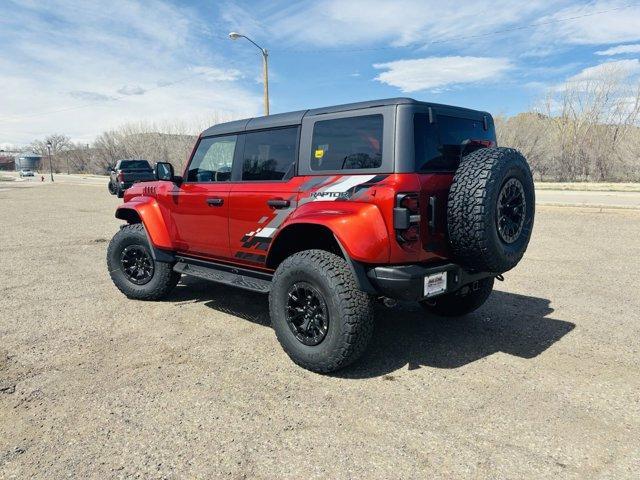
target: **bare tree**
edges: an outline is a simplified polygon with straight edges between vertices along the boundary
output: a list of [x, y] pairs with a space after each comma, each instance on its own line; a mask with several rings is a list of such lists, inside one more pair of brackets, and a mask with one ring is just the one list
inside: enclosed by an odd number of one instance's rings
[[29, 149], [34, 152], [42, 156], [47, 155], [47, 143], [51, 142], [51, 150], [52, 156], [67, 149], [71, 146], [71, 138], [62, 134], [53, 134], [46, 137], [42, 140], [36, 140], [30, 144]]
[[51, 153], [53, 170], [58, 173], [64, 170], [64, 166], [59, 157], [59, 154], [69, 149], [72, 144], [69, 136], [61, 134], [52, 134], [41, 140], [36, 140], [30, 144], [27, 150], [34, 152], [45, 158], [48, 156], [48, 149], [47, 144], [51, 143]]
[[92, 148], [94, 170], [105, 172], [121, 159], [132, 158], [145, 159], [151, 162], [163, 161], [172, 163], [177, 171], [181, 170], [193, 148], [197, 139], [197, 135], [208, 126], [223, 121], [232, 120], [219, 115], [214, 115], [213, 119], [187, 124], [178, 122], [152, 123], [143, 122], [126, 124], [112, 131], [104, 132], [97, 137]]
[[511, 118], [497, 117], [496, 121], [499, 143], [520, 149], [528, 158], [536, 178], [561, 181], [603, 181], [638, 180], [640, 167], [638, 151], [640, 140], [640, 84], [637, 79], [630, 81], [628, 74], [613, 65], [598, 70], [596, 75], [587, 78], [579, 77], [552, 89], [536, 111], [517, 115]]

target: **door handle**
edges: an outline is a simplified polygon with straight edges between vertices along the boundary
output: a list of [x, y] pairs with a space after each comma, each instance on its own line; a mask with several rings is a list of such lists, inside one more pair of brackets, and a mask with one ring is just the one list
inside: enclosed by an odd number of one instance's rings
[[222, 206], [224, 202], [224, 198], [214, 197], [212, 198], [208, 198], [206, 201], [206, 203], [210, 206]]
[[267, 201], [267, 205], [276, 209], [286, 208], [290, 206], [290, 201], [288, 200], [283, 199], [279, 198], [274, 198]]

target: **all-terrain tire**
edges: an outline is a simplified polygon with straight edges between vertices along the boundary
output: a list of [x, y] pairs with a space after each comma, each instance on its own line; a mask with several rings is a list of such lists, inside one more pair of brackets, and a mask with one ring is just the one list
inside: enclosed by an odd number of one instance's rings
[[[481, 148], [463, 158], [456, 172], [448, 197], [447, 220], [448, 233], [452, 252], [457, 262], [470, 271], [505, 272], [515, 267], [522, 257], [528, 245], [533, 227], [535, 210], [535, 196], [532, 176], [526, 160], [518, 151], [508, 148]], [[505, 241], [498, 228], [499, 208], [498, 202], [504, 187], [508, 186], [507, 181], [522, 187], [524, 203], [521, 207], [523, 221], [513, 240]]]
[[[180, 279], [181, 275], [173, 270], [173, 264], [155, 261], [152, 256], [144, 226], [139, 223], [125, 226], [116, 233], [109, 244], [107, 252], [107, 264], [110, 276], [116, 287], [129, 298], [143, 300], [158, 300], [166, 296], [176, 285]], [[123, 271], [122, 256], [124, 249], [131, 246], [140, 247], [147, 253], [153, 263], [153, 272], [151, 277], [145, 284], [137, 284], [131, 281]]]
[[429, 300], [424, 300], [419, 303], [427, 312], [446, 317], [457, 317], [465, 315], [474, 311], [484, 304], [492, 292], [494, 281], [492, 276], [464, 286], [455, 292], [442, 295]]
[[[284, 350], [295, 363], [304, 368], [318, 373], [329, 373], [345, 367], [359, 358], [365, 350], [372, 336], [374, 326], [373, 305], [372, 297], [359, 289], [353, 276], [345, 260], [339, 256], [323, 250], [305, 250], [284, 259], [275, 272], [269, 297], [270, 316], [276, 335]], [[300, 282], [308, 283], [321, 294], [326, 304], [328, 315], [328, 328], [325, 338], [317, 345], [305, 345], [297, 338], [287, 321], [289, 294], [291, 288]]]
[[116, 193], [115, 186], [114, 188], [113, 182], [110, 181], [108, 184], [108, 190], [111, 195], [115, 195]]

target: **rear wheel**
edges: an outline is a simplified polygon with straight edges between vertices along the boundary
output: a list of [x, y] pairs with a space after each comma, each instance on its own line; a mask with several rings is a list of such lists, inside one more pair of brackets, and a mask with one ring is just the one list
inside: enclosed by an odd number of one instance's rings
[[332, 372], [349, 365], [360, 357], [367, 347], [373, 333], [373, 302], [370, 296], [358, 289], [355, 280], [344, 259], [332, 253], [321, 250], [307, 250], [295, 254], [284, 260], [275, 272], [269, 297], [270, 316], [276, 335], [284, 350], [295, 363], [309, 370], [322, 373]]
[[427, 312], [446, 317], [457, 317], [465, 315], [474, 311], [484, 304], [492, 292], [494, 281], [494, 277], [489, 277], [477, 281], [464, 286], [457, 291], [439, 296], [432, 299], [420, 301], [420, 304]]
[[129, 298], [145, 300], [155, 300], [163, 298], [173, 289], [180, 279], [180, 274], [173, 271], [173, 264], [155, 261], [150, 251], [146, 233], [142, 224], [133, 224], [123, 227], [112, 239], [107, 250], [107, 263], [110, 275], [117, 288]]

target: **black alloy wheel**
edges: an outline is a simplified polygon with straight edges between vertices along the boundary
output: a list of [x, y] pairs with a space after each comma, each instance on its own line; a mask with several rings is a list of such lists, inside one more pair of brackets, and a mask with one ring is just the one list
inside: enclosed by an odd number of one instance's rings
[[313, 286], [309, 283], [305, 282], [297, 282], [290, 287], [287, 296], [286, 318], [287, 324], [297, 340], [303, 344], [309, 346], [314, 346], [319, 344], [323, 341], [327, 334], [329, 325], [329, 316], [326, 303], [321, 293]]
[[515, 178], [510, 178], [504, 184], [498, 196], [498, 203], [496, 211], [497, 216], [496, 221], [498, 230], [501, 240], [508, 244], [514, 243], [518, 239], [523, 228], [526, 212], [526, 202], [524, 188], [521, 182]]
[[154, 262], [147, 248], [141, 245], [127, 245], [122, 251], [120, 258], [123, 273], [129, 281], [137, 285], [143, 285], [147, 283], [152, 279], [154, 272]]

